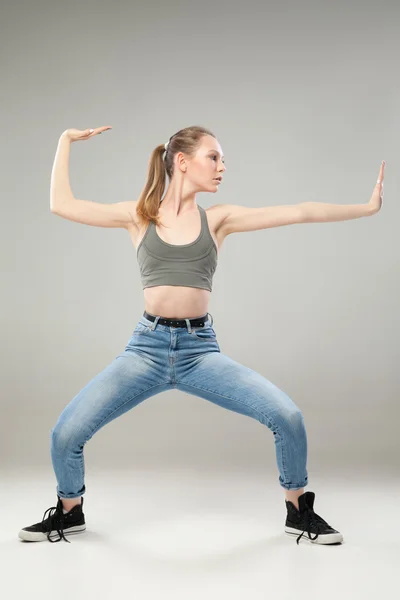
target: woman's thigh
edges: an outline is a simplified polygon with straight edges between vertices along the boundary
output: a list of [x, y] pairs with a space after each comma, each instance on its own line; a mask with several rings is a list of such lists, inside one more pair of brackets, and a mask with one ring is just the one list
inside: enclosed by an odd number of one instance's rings
[[83, 444], [92, 437], [95, 432], [108, 423], [134, 407], [149, 397], [171, 388], [168, 372], [158, 369], [159, 365], [152, 363], [132, 346], [128, 345], [124, 352], [118, 356], [81, 389], [75, 397], [69, 402], [60, 415], [56, 424], [52, 431], [53, 443], [58, 443], [63, 447], [69, 445]]
[[287, 394], [259, 373], [235, 361], [228, 356], [220, 352], [211, 352], [204, 355], [195, 367], [180, 373], [176, 385], [178, 389], [203, 398], [230, 410], [256, 419], [267, 426], [273, 431], [278, 431], [282, 426], [286, 427], [292, 419], [294, 424], [303, 419], [301, 411]]

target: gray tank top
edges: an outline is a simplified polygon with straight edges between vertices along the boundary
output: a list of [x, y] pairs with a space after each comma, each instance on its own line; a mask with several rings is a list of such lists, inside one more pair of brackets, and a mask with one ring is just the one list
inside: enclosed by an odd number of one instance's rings
[[201, 230], [197, 239], [192, 243], [180, 245], [173, 245], [163, 241], [158, 235], [154, 223], [150, 222], [142, 239], [137, 249], [137, 259], [141, 275], [143, 289], [161, 285], [170, 285], [191, 287], [205, 289], [212, 291], [212, 279], [216, 269], [218, 257], [218, 251], [209, 229], [206, 212], [201, 206], [197, 205], [200, 213], [201, 221]]

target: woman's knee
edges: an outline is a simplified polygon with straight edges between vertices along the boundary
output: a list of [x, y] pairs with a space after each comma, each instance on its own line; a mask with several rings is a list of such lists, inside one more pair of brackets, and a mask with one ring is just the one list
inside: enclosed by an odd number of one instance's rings
[[288, 431], [289, 430], [293, 430], [297, 431], [305, 429], [304, 416], [301, 410], [297, 407], [288, 410], [280, 411], [278, 415], [275, 415], [275, 422], [276, 428], [274, 428], [274, 431], [278, 431], [281, 429]]
[[64, 451], [76, 448], [84, 445], [86, 438], [82, 429], [77, 425], [70, 424], [65, 422], [66, 423], [57, 423], [53, 429], [51, 429], [51, 449], [57, 451]]

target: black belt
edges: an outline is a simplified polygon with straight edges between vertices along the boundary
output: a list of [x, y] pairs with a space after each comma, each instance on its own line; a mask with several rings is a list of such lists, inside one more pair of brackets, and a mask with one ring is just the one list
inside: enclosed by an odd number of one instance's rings
[[[186, 327], [187, 325], [185, 319], [176, 319], [159, 317], [158, 322], [159, 324], [174, 327]], [[196, 318], [188, 319], [192, 327], [199, 327], [204, 326], [204, 322], [208, 319], [208, 312], [204, 316]], [[145, 309], [143, 316], [150, 321], [155, 322], [156, 316], [149, 314]]]

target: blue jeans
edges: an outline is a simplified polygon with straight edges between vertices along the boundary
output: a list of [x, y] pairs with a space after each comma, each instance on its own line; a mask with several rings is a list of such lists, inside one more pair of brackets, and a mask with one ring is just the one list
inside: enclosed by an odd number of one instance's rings
[[273, 431], [280, 485], [286, 490], [303, 488], [309, 483], [306, 467], [307, 453], [307, 440], [303, 416], [300, 410], [286, 394], [260, 374], [221, 353], [214, 329], [207, 313], [204, 318], [204, 327], [193, 327], [187, 318], [185, 327], [173, 327], [158, 323], [159, 316], [153, 321], [141, 316], [123, 352], [89, 382], [70, 402], [64, 409], [51, 433], [51, 458], [57, 481], [56, 491], [60, 498], [73, 498], [85, 494], [83, 446], [100, 428], [133, 408], [146, 399], [166, 390], [174, 388], [205, 399], [227, 409], [255, 419]]

